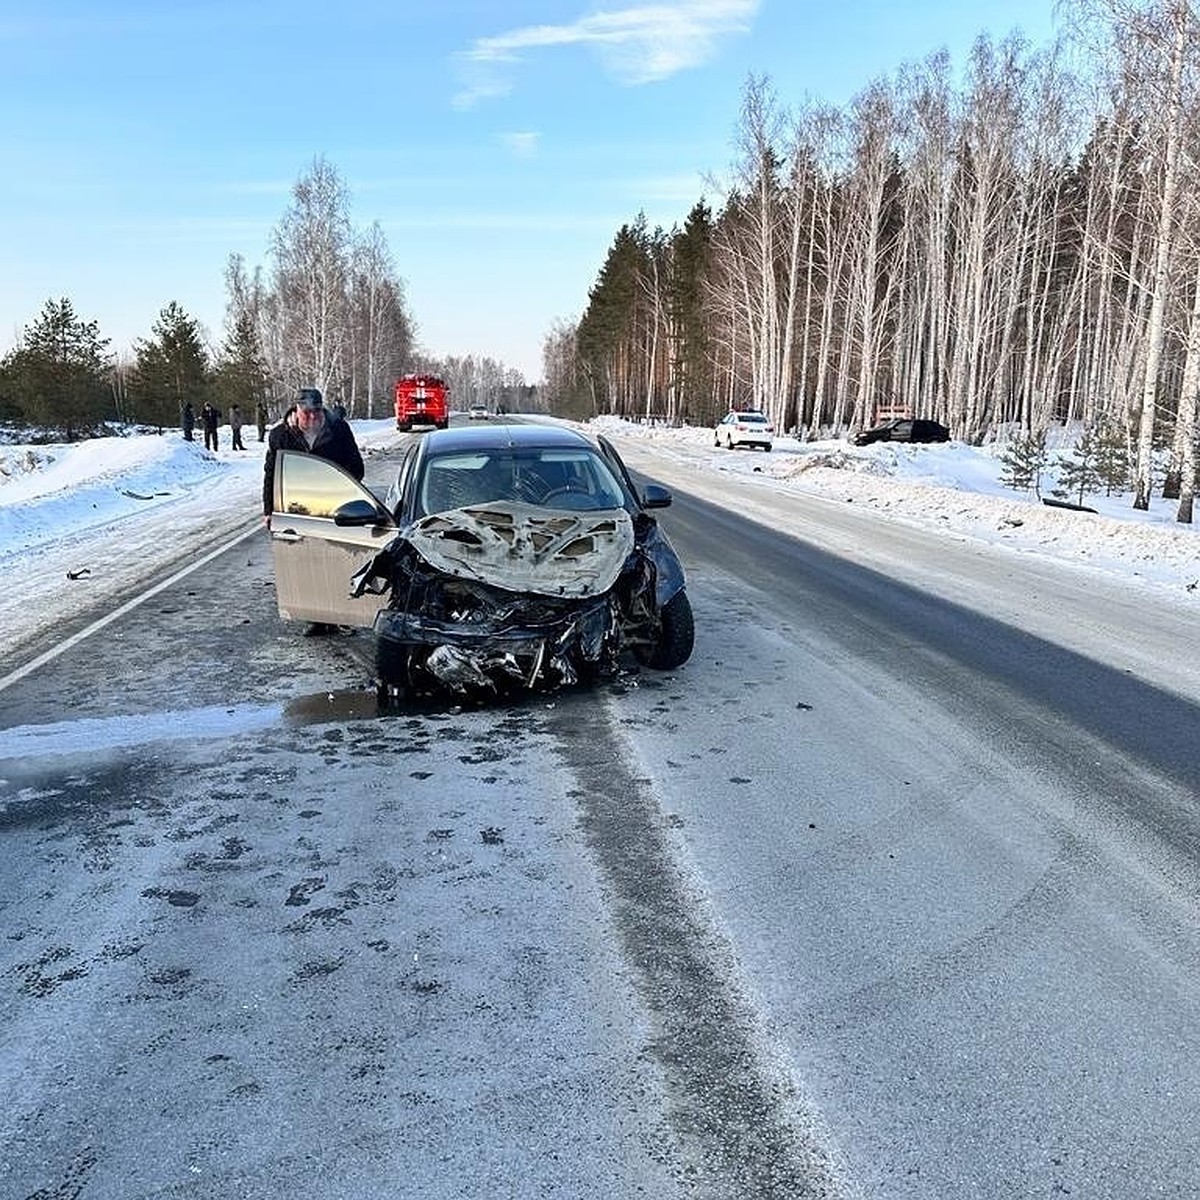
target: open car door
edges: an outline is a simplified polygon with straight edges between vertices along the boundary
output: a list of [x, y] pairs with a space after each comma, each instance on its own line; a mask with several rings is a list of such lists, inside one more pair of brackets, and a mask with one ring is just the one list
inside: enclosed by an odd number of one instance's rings
[[283, 620], [323, 622], [347, 626], [370, 627], [377, 613], [389, 598], [371, 593], [350, 597], [351, 576], [395, 535], [396, 525], [381, 502], [340, 467], [316, 456], [294, 451], [280, 451], [276, 460], [274, 480], [274, 511], [270, 520], [278, 610]]

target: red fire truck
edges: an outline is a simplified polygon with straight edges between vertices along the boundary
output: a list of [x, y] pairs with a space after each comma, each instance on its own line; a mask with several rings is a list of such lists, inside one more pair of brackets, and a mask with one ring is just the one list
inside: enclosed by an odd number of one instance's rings
[[416, 427], [427, 427], [446, 428], [449, 420], [449, 388], [442, 379], [436, 376], [423, 374], [406, 374], [395, 383], [395, 414], [397, 430], [409, 431]]

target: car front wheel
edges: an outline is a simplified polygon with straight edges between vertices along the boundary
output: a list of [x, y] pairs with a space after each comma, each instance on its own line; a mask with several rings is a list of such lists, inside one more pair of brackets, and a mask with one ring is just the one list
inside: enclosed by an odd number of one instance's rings
[[694, 644], [694, 620], [690, 601], [685, 591], [681, 590], [674, 595], [661, 610], [659, 636], [655, 645], [635, 651], [635, 656], [642, 664], [658, 670], [672, 670], [684, 664], [691, 655]]

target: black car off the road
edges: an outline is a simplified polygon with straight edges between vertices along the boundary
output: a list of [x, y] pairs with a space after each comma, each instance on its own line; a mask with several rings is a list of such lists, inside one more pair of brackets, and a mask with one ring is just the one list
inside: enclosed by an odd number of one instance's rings
[[863, 446], [878, 442], [938, 443], [948, 442], [951, 433], [947, 427], [934, 420], [906, 418], [890, 420], [872, 428], [858, 433], [853, 437], [853, 445]]
[[652, 483], [638, 491], [612, 445], [559, 425], [493, 424], [434, 431], [408, 446], [394, 483], [382, 501], [335, 466], [311, 455], [283, 453], [277, 466], [275, 508], [271, 521], [279, 611], [282, 618], [375, 628], [378, 683], [393, 694], [438, 691], [485, 694], [554, 688], [611, 674], [626, 651], [640, 664], [670, 671], [688, 660], [694, 643], [693, 618], [681, 563], [651, 511], [671, 504], [670, 492]]

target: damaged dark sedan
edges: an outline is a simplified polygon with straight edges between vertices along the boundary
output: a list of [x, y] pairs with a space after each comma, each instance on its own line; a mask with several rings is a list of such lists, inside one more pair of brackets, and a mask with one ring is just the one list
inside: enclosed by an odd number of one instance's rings
[[283, 452], [276, 466], [275, 511], [271, 520], [279, 613], [284, 618], [374, 628], [378, 685], [392, 695], [449, 691], [468, 695], [544, 691], [613, 674], [623, 654], [652, 669], [671, 670], [687, 662], [694, 644], [693, 618], [682, 565], [652, 512], [671, 504], [670, 491], [652, 483], [638, 490], [612, 444], [563, 426], [506, 424], [435, 430], [407, 448], [395, 482], [382, 501], [336, 466], [311, 455]]

